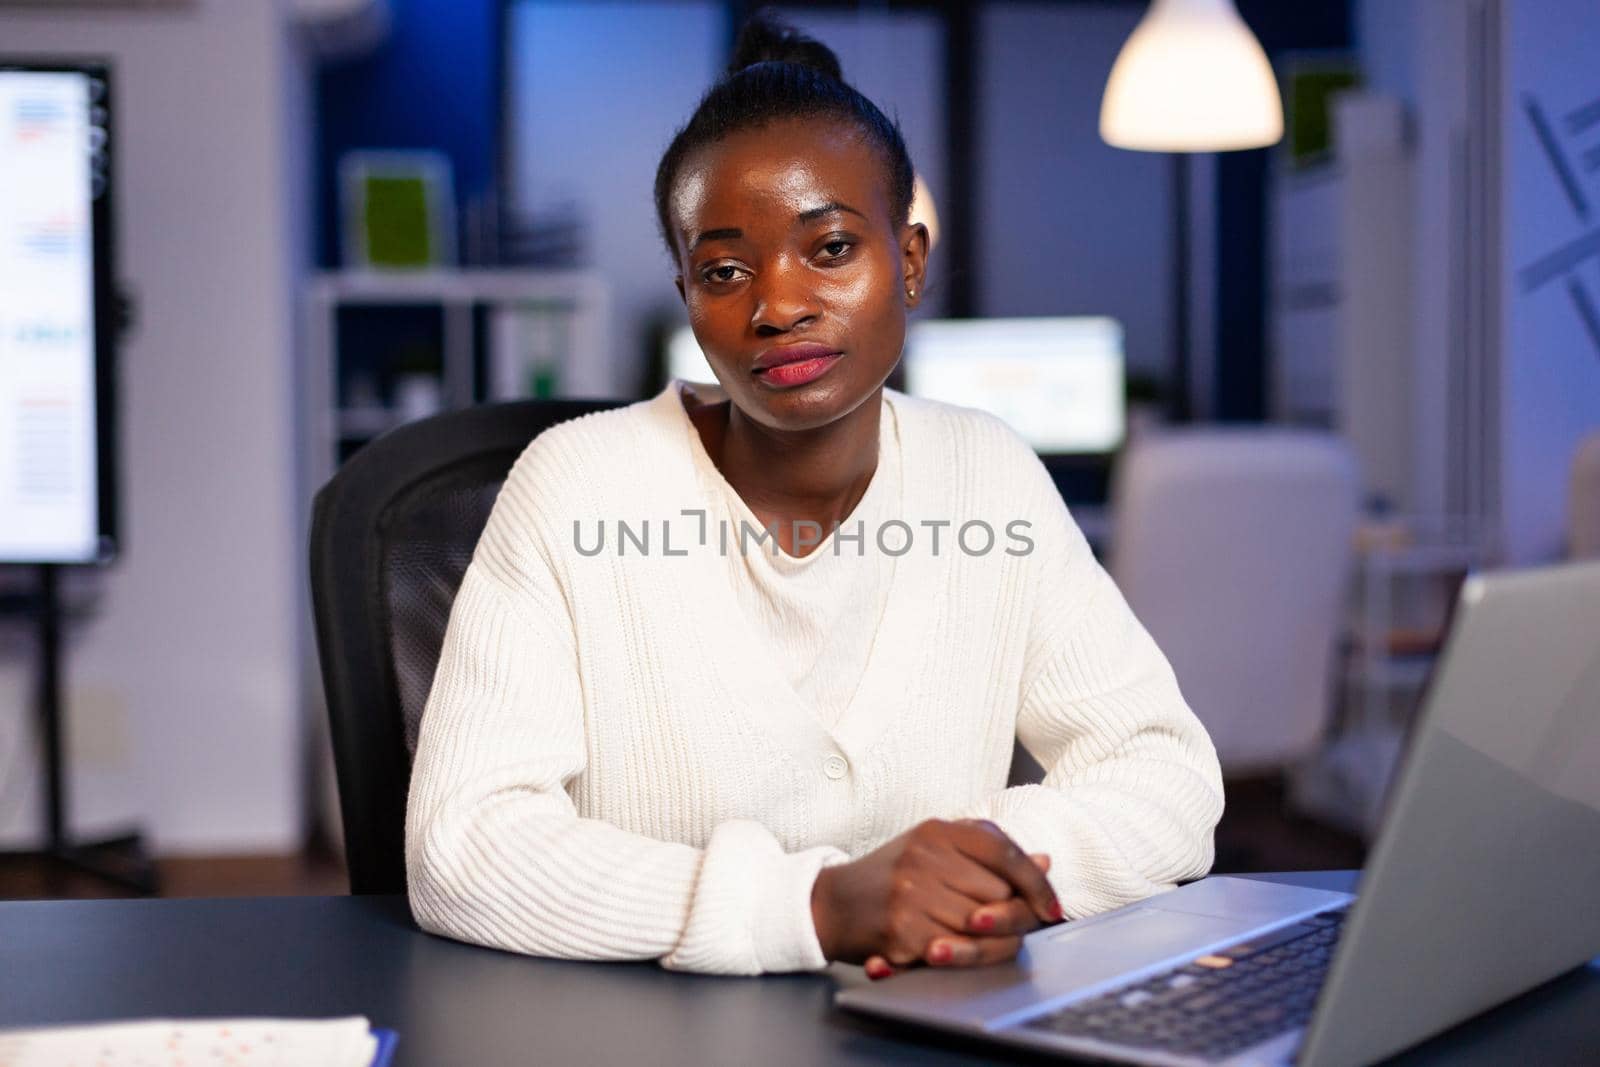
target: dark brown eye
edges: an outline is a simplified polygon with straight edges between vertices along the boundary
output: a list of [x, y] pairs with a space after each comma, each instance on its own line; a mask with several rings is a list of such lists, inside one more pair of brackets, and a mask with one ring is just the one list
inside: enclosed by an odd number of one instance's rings
[[727, 283], [736, 280], [739, 268], [726, 264], [709, 268], [702, 274], [702, 279], [707, 282]]

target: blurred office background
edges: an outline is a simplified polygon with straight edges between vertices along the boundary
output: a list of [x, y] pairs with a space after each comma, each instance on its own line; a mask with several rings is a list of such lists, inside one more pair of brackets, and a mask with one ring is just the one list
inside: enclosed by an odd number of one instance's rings
[[[1585, 0], [1239, 0], [1236, 6], [1270, 61], [1287, 128], [1270, 148], [1172, 153], [1111, 147], [1099, 127], [1108, 76], [1148, 5], [1141, 0], [780, 5], [839, 54], [847, 77], [900, 121], [939, 228], [925, 304], [917, 313], [901, 387], [993, 406], [1034, 439], [1075, 514], [1178, 670], [1185, 691], [1218, 740], [1231, 783], [1218, 869], [1352, 866], [1359, 862], [1460, 578], [1472, 567], [1530, 564], [1600, 550], [1600, 222], [1600, 8]], [[118, 547], [113, 563], [62, 573], [65, 752], [71, 829], [85, 839], [137, 826], [170, 894], [339, 891], [339, 833], [307, 590], [306, 538], [312, 494], [344, 461], [387, 428], [443, 409], [520, 396], [644, 397], [696, 363], [649, 196], [658, 155], [725, 63], [746, 3], [705, 0], [0, 0], [0, 63], [98, 58], [111, 68], [116, 266], [129, 320], [118, 358]], [[28, 612], [38, 568], [0, 565], [0, 752], [0, 847], [38, 844], [44, 747], [33, 719], [36, 642]], [[0, 859], [0, 896], [120, 892], [111, 884]]]

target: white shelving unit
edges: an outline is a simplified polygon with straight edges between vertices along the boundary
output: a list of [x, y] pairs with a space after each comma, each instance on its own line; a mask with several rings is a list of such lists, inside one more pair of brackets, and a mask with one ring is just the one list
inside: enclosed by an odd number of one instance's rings
[[1404, 110], [1399, 100], [1371, 93], [1339, 93], [1334, 106], [1338, 158], [1304, 170], [1274, 174], [1271, 190], [1270, 298], [1268, 316], [1272, 352], [1274, 421], [1331, 427], [1343, 434], [1355, 449], [1365, 492], [1397, 511], [1439, 509], [1444, 501], [1419, 494], [1415, 455], [1419, 402], [1412, 372], [1415, 344], [1409, 235], [1414, 228], [1412, 147], [1405, 138]]
[[1339, 222], [1344, 198], [1343, 175], [1331, 162], [1302, 172], [1275, 174], [1269, 203], [1272, 214], [1268, 319], [1274, 361], [1271, 402], [1274, 421], [1327, 427], [1335, 422], [1338, 387], [1336, 379], [1342, 296]]
[[[1462, 577], [1485, 561], [1484, 541], [1457, 522], [1437, 532], [1433, 540], [1403, 545], [1366, 548], [1358, 555], [1356, 617], [1351, 632], [1345, 679], [1360, 690], [1360, 718], [1375, 722], [1389, 712], [1392, 693], [1418, 689], [1427, 680], [1442, 633], [1448, 606]], [[1422, 648], [1408, 650], [1398, 646], [1408, 636]]]
[[1295, 807], [1370, 840], [1378, 827], [1387, 786], [1395, 770], [1409, 726], [1435, 662], [1455, 593], [1467, 573], [1491, 561], [1495, 543], [1491, 532], [1464, 518], [1409, 516], [1365, 528], [1359, 538], [1342, 668], [1343, 702], [1337, 729], [1317, 759], [1294, 776]]
[[[477, 379], [476, 315], [481, 308], [492, 314], [503, 309], [536, 308], [564, 315], [564, 349], [559, 355], [560, 396], [612, 396], [620, 393], [609, 335], [609, 288], [595, 272], [574, 270], [549, 271], [441, 270], [417, 272], [339, 271], [313, 276], [305, 291], [305, 341], [304, 412], [310, 438], [305, 473], [309, 495], [329, 477], [338, 464], [341, 443], [373, 438], [406, 420], [400, 408], [374, 403], [340, 407], [339, 317], [342, 309], [382, 307], [437, 308], [442, 321], [442, 352], [439, 388], [441, 410], [465, 407], [493, 395], [488, 383]], [[487, 345], [496, 344], [495, 330], [485, 330]], [[486, 354], [491, 376], [496, 353]]]

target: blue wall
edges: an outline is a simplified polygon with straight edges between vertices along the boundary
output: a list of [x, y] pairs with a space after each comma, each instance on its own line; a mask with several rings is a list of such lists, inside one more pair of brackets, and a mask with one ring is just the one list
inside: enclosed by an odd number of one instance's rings
[[430, 148], [444, 151], [453, 162], [458, 213], [466, 200], [490, 191], [495, 183], [500, 107], [500, 0], [389, 0], [393, 23], [387, 39], [371, 53], [349, 61], [329, 63], [320, 70], [316, 85], [317, 143], [316, 176], [318, 263], [325, 268], [339, 265], [337, 167], [341, 154], [355, 148]]

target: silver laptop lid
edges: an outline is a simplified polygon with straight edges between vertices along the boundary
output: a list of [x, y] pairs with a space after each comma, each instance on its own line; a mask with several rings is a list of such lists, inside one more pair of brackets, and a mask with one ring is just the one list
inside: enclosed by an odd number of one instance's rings
[[1449, 637], [1422, 706], [1378, 843], [1297, 1061], [1304, 1067], [1339, 1067], [1379, 1060], [1600, 954], [1600, 562], [1473, 576], [1463, 586]]

